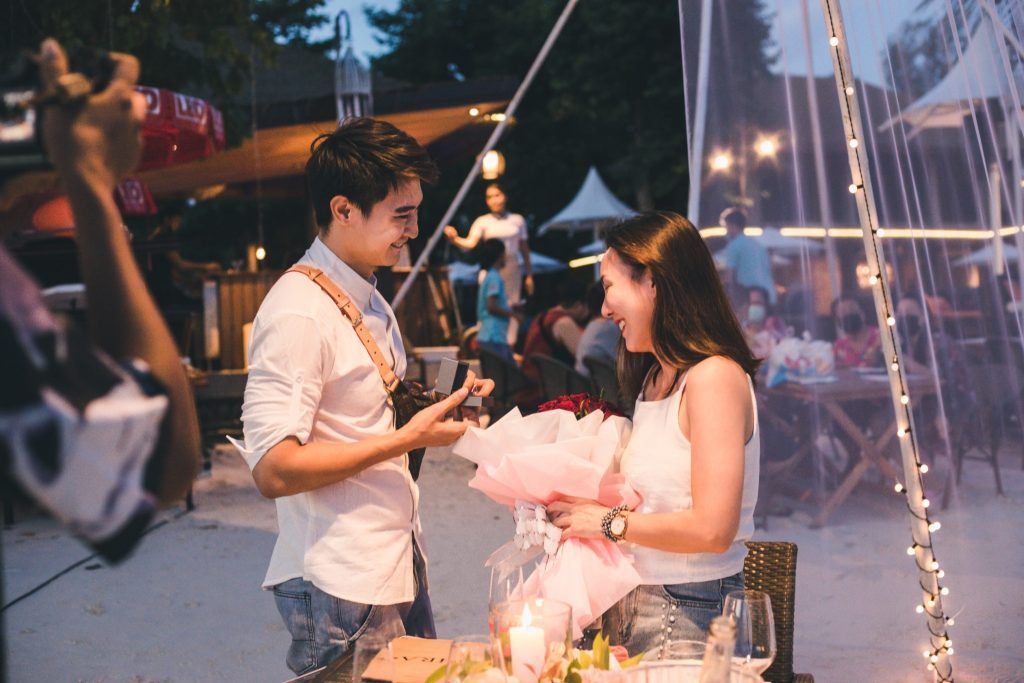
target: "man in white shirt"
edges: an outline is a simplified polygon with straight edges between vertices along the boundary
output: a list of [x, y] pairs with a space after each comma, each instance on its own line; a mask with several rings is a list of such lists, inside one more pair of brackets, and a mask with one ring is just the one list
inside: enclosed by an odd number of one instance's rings
[[[242, 449], [260, 493], [276, 500], [279, 532], [263, 587], [274, 591], [276, 603], [293, 639], [286, 662], [297, 675], [312, 671], [347, 653], [367, 631], [434, 637], [418, 511], [418, 489], [407, 466], [407, 452], [416, 448], [450, 444], [463, 434], [469, 423], [444, 420], [471, 391], [483, 396], [494, 384], [470, 377], [465, 386], [395, 431], [394, 416], [383, 381], [354, 327], [325, 292], [303, 273], [286, 273], [268, 293], [254, 321], [243, 415], [245, 443]], [[438, 170], [415, 140], [389, 123], [358, 117], [317, 139], [305, 170], [319, 234], [299, 263], [319, 269], [352, 299], [372, 337], [397, 376], [405, 375], [406, 359], [395, 314], [375, 286], [374, 269], [395, 265], [406, 242], [418, 235], [417, 212], [422, 200], [421, 181], [433, 182]]]

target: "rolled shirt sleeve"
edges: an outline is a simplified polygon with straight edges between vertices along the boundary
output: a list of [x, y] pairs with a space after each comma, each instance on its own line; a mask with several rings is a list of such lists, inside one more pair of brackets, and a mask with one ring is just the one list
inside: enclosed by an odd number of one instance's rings
[[265, 321], [258, 318], [254, 324], [250, 348], [251, 358], [243, 405], [244, 446], [235, 442], [250, 468], [254, 468], [266, 452], [286, 438], [293, 436], [304, 444], [308, 441], [322, 393], [325, 370], [333, 365], [331, 345], [324, 343], [323, 332], [318, 321], [308, 315], [286, 312]]

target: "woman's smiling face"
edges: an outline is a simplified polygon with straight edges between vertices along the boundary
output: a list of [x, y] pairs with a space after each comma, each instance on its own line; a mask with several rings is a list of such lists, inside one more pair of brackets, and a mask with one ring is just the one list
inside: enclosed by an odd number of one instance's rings
[[655, 289], [649, 271], [645, 271], [639, 281], [633, 278], [632, 268], [622, 260], [615, 250], [609, 248], [600, 264], [601, 278], [605, 291], [605, 299], [602, 308], [602, 315], [616, 323], [620, 329], [627, 350], [634, 353], [653, 352], [652, 326], [655, 304]]

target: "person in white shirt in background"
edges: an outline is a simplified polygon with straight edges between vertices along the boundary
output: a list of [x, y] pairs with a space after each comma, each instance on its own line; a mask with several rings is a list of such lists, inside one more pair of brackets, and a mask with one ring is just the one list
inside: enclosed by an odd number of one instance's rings
[[[507, 300], [514, 310], [525, 302], [523, 294], [525, 284], [525, 296], [533, 296], [534, 288], [526, 222], [522, 214], [510, 213], [507, 208], [507, 197], [502, 187], [497, 182], [486, 185], [485, 198], [489, 213], [479, 216], [473, 223], [466, 238], [459, 236], [457, 229], [450, 225], [445, 227], [444, 234], [451, 243], [463, 251], [471, 251], [483, 240], [494, 238], [502, 240], [505, 245], [507, 259], [500, 272], [505, 285]], [[514, 318], [509, 321], [508, 342], [513, 348], [519, 333], [518, 321]], [[479, 276], [482, 283], [484, 273]]]
[[[349, 652], [359, 638], [374, 632], [434, 637], [418, 509], [419, 492], [407, 466], [407, 453], [416, 448], [452, 444], [473, 421], [448, 421], [445, 416], [470, 394], [487, 395], [494, 383], [470, 375], [465, 386], [446, 399], [421, 411], [399, 430], [394, 428], [394, 412], [379, 372], [352, 325], [328, 295], [306, 275], [294, 272], [283, 275], [265, 298], [253, 323], [249, 373], [242, 416], [245, 442], [241, 449], [261, 494], [276, 500], [279, 534], [262, 588], [274, 591], [276, 604], [293, 639], [285, 662], [297, 675], [312, 671]], [[395, 265], [405, 244], [418, 234], [418, 210], [422, 200], [421, 181], [433, 182], [438, 172], [425, 150], [412, 138], [387, 122], [357, 117], [315, 140], [305, 173], [319, 233], [298, 263], [318, 268], [353, 299], [363, 321], [398, 378], [405, 374], [406, 359], [395, 314], [375, 286], [374, 269]]]

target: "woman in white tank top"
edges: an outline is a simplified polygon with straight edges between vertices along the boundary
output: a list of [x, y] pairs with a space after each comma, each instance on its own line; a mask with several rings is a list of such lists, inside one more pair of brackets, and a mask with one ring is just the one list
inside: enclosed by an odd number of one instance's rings
[[688, 220], [671, 212], [650, 212], [625, 222], [606, 235], [608, 250], [600, 266], [606, 296], [602, 314], [618, 324], [622, 332], [618, 365], [621, 396], [636, 399], [632, 435], [619, 467], [644, 501], [634, 510], [609, 509], [591, 501], [569, 499], [549, 505], [553, 521], [567, 537], [603, 538], [628, 545], [643, 583], [603, 615], [603, 630], [613, 644], [623, 644], [633, 655], [652, 649], [666, 640], [704, 638], [712, 616], [720, 614], [726, 593], [743, 588], [742, 568], [746, 552], [744, 542], [752, 536], [759, 471], [759, 439], [753, 379], [760, 361], [752, 356], [702, 237]]

